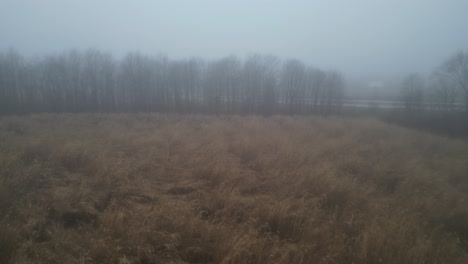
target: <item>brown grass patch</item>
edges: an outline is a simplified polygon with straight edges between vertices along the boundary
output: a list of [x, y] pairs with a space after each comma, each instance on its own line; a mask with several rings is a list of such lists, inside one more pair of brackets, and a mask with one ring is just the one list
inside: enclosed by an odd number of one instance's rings
[[221, 116], [142, 114], [62, 114], [1, 118], [0, 127], [0, 263], [278, 263], [468, 263], [468, 177], [468, 143], [392, 126], [373, 119], [348, 118]]

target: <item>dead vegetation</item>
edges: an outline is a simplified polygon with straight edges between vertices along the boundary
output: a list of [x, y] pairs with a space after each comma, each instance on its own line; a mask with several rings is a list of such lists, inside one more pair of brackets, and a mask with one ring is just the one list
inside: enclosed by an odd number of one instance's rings
[[401, 128], [370, 119], [287, 117], [256, 117], [141, 114], [103, 115], [73, 114], [3, 117], [0, 122], [0, 263], [11, 263], [304, 263], [468, 263], [468, 143]]

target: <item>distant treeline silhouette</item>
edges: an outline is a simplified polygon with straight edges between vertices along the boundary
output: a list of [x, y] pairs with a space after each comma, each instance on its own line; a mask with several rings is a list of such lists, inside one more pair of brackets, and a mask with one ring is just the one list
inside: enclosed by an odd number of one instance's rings
[[326, 71], [308, 66], [297, 60], [288, 60], [284, 62], [273, 56], [267, 55], [253, 55], [241, 60], [234, 55], [210, 62], [201, 59], [171, 60], [164, 56], [150, 57], [137, 53], [130, 53], [121, 59], [115, 59], [109, 54], [97, 50], [75, 51], [33, 59], [24, 57], [11, 50], [0, 54], [0, 114], [47, 112], [183, 112], [222, 113], [256, 113], [267, 114], [284, 113], [288, 114], [319, 113], [324, 114], [340, 112], [344, 91], [344, 81], [342, 75], [335, 71]]
[[442, 112], [450, 112], [462, 110], [464, 108], [468, 115], [468, 52], [460, 51], [453, 55], [440, 65], [427, 80], [418, 74], [414, 73], [407, 75], [402, 82], [401, 87], [401, 99], [405, 107], [408, 112], [419, 112], [423, 110], [428, 110]]

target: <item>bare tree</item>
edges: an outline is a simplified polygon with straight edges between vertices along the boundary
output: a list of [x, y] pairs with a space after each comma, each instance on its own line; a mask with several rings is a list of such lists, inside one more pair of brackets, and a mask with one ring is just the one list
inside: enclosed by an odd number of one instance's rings
[[401, 96], [407, 110], [411, 112], [417, 110], [421, 110], [423, 101], [424, 81], [419, 75], [415, 74], [410, 74], [402, 80]]
[[430, 86], [431, 96], [432, 101], [434, 105], [433, 106], [434, 110], [446, 112], [452, 112], [455, 108], [455, 104], [458, 92], [458, 90], [456, 86], [451, 79], [441, 77], [443, 76], [436, 75], [432, 78]]
[[306, 85], [308, 102], [307, 102], [309, 106], [313, 112], [318, 112], [321, 102], [323, 95], [324, 87], [326, 79], [326, 73], [319, 69], [309, 67], [307, 70], [307, 80]]
[[22, 69], [24, 60], [17, 52], [13, 50], [9, 50], [6, 54], [0, 56], [0, 111], [7, 113], [12, 113], [20, 111], [21, 99], [21, 91], [22, 87], [21, 82], [21, 69]]
[[278, 77], [279, 65], [279, 59], [274, 56], [270, 55], [265, 55], [267, 56], [262, 56], [262, 95], [261, 112], [266, 115], [273, 114], [274, 110], [277, 106], [278, 94], [277, 90], [279, 75]]
[[288, 111], [291, 114], [299, 113], [301, 111], [304, 104], [305, 84], [306, 83], [305, 72], [305, 65], [301, 62], [297, 60], [290, 60], [285, 63], [283, 67], [281, 79], [281, 83], [284, 93], [284, 103], [287, 105]]
[[276, 100], [277, 94], [276, 90], [278, 78], [278, 69], [279, 61], [276, 57], [269, 55], [260, 55], [256, 54], [249, 57], [245, 63], [242, 76], [243, 80], [243, 93], [245, 96], [244, 107], [247, 112], [261, 112], [264, 114], [271, 114], [276, 104]]
[[447, 60], [438, 70], [438, 74], [447, 78], [451, 80], [456, 87], [460, 90], [464, 97], [466, 111], [468, 111], [468, 53], [460, 51]]
[[341, 111], [343, 96], [344, 98], [344, 81], [343, 77], [339, 72], [335, 71], [331, 71], [326, 74], [326, 77], [324, 83], [322, 95], [322, 113], [326, 114], [333, 113], [337, 113]]
[[230, 56], [217, 61], [209, 65], [206, 74], [204, 84], [204, 91], [203, 96], [206, 102], [207, 111], [214, 113], [219, 113], [225, 111], [232, 111], [236, 100], [239, 82], [240, 62], [236, 56]]
[[180, 112], [203, 111], [214, 113], [258, 113], [269, 115], [274, 113], [285, 112], [292, 114], [303, 113], [319, 106], [325, 106], [328, 112], [335, 111], [338, 107], [344, 84], [341, 75], [335, 72], [325, 73], [318, 69], [307, 68], [303, 63], [297, 60], [289, 60], [281, 66], [279, 59], [270, 55], [252, 55], [243, 62], [234, 56], [208, 62], [197, 59], [173, 61], [164, 56], [149, 57], [136, 53], [129, 53], [122, 59], [116, 60], [109, 54], [90, 49], [84, 52], [74, 51], [45, 57], [34, 60], [26, 60], [14, 51], [0, 54], [0, 114], [6, 114], [26, 112], [46, 112], [159, 111], [175, 111]]

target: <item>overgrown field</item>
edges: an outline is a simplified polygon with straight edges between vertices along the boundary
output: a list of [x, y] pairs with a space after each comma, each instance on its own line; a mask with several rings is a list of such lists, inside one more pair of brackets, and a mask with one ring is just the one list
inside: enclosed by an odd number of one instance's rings
[[468, 143], [395, 126], [367, 118], [259, 117], [138, 114], [118, 115], [64, 114], [0, 118], [0, 263], [253, 263], [468, 263]]

